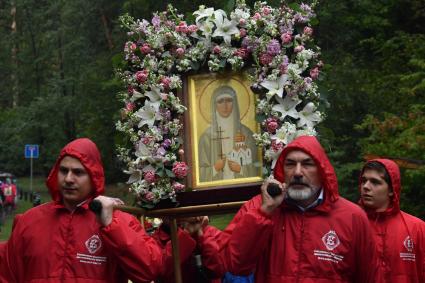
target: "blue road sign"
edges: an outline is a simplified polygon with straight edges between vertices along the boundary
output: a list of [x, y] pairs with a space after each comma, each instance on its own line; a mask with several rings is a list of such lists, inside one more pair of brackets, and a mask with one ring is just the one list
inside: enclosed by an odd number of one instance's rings
[[29, 145], [25, 145], [25, 158], [39, 158], [39, 145], [33, 144], [27, 144]]

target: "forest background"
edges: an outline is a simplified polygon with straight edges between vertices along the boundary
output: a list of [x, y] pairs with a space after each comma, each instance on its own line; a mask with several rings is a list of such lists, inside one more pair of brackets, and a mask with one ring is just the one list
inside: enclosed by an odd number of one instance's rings
[[[106, 0], [91, 1], [81, 0], [0, 0], [0, 171], [8, 171], [20, 176], [29, 176], [29, 161], [24, 158], [24, 144], [40, 144], [40, 157], [34, 160], [34, 176], [46, 177], [61, 147], [74, 138], [86, 136], [92, 138], [98, 145], [102, 153], [108, 183], [125, 183], [127, 176], [121, 172], [123, 168], [116, 156], [115, 146], [122, 138], [113, 125], [119, 118], [122, 105], [118, 102], [117, 93], [125, 88], [114, 75], [114, 70], [123, 60], [123, 47], [126, 40], [125, 30], [120, 28], [118, 18], [126, 12], [136, 18], [150, 20], [153, 12], [165, 10], [167, 3], [171, 3], [188, 18], [194, 20], [192, 13], [201, 5], [229, 11], [234, 8], [234, 0], [216, 0], [212, 1], [184, 0], [169, 1], [135, 0], [118, 1]], [[314, 36], [321, 49], [325, 66], [319, 83], [321, 95], [329, 102], [326, 112], [327, 118], [318, 126], [319, 138], [326, 149], [337, 172], [341, 194], [355, 202], [358, 198], [358, 176], [365, 154], [371, 154], [410, 159], [420, 165], [425, 159], [425, 57], [425, 2], [421, 0], [322, 0], [316, 9], [318, 21], [314, 28]], [[414, 169], [402, 169], [402, 209], [425, 220], [425, 165]], [[281, 1], [266, 1], [273, 6], [278, 6]], [[254, 1], [246, 0], [247, 4], [253, 6]]]

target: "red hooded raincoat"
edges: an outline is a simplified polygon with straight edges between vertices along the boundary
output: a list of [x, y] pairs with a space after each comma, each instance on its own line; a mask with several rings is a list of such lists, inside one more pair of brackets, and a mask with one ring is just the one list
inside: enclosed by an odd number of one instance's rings
[[76, 139], [63, 148], [55, 165], [51, 171], [46, 183], [50, 191], [53, 201], [33, 208], [22, 215], [16, 225], [6, 247], [6, 262], [1, 263], [1, 271], [3, 276], [7, 276], [6, 282], [80, 282], [94, 283], [109, 282], [128, 282], [128, 278], [136, 282], [150, 282], [161, 273], [162, 263], [162, 250], [154, 240], [146, 234], [134, 216], [118, 211], [114, 211], [112, 223], [106, 227], [102, 227], [96, 220], [95, 214], [88, 209], [88, 201], [71, 212], [63, 206], [57, 180], [58, 165], [65, 156], [71, 156], [79, 159], [90, 175], [94, 189], [93, 198], [104, 192], [104, 174], [99, 152], [95, 144], [88, 139]]
[[284, 181], [283, 163], [288, 152], [295, 150], [301, 150], [310, 155], [318, 166], [322, 179], [325, 202], [303, 213], [297, 208], [284, 203], [270, 216], [263, 213], [260, 209], [262, 201], [260, 195], [253, 198], [242, 207], [224, 233], [228, 234], [230, 238], [223, 251], [223, 256], [226, 261], [227, 267], [232, 273], [246, 275], [255, 271], [255, 283], [268, 283], [313, 282], [317, 283], [332, 282], [347, 282], [370, 283], [374, 282], [376, 265], [376, 256], [373, 238], [366, 215], [361, 208], [339, 196], [336, 175], [322, 147], [314, 137], [303, 136], [297, 139], [285, 147], [276, 164], [274, 175], [280, 182]]
[[[425, 223], [421, 220], [400, 210], [399, 204], [401, 188], [401, 181], [399, 167], [392, 160], [384, 159], [376, 159], [371, 161], [376, 161], [382, 164], [386, 169], [390, 177], [392, 187], [395, 196], [391, 199], [391, 205], [383, 212], [377, 212], [366, 209], [376, 242], [378, 251], [379, 271], [381, 275], [381, 279], [377, 283], [385, 282], [410, 283], [420, 283], [425, 282]], [[359, 203], [364, 207], [362, 201]]]

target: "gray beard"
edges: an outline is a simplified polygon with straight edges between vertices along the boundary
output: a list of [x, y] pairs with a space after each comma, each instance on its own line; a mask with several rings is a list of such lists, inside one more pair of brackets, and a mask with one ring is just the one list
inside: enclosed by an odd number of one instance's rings
[[307, 200], [314, 196], [320, 189], [321, 188], [309, 187], [305, 187], [302, 189], [296, 189], [290, 186], [287, 192], [289, 197], [294, 200], [298, 201], [302, 201]]

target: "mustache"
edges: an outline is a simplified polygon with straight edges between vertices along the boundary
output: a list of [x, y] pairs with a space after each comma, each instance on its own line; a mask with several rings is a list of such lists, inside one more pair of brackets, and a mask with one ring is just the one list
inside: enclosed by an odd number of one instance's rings
[[292, 180], [289, 184], [289, 186], [296, 185], [300, 185], [310, 187], [309, 185], [305, 183], [300, 179], [296, 179]]

